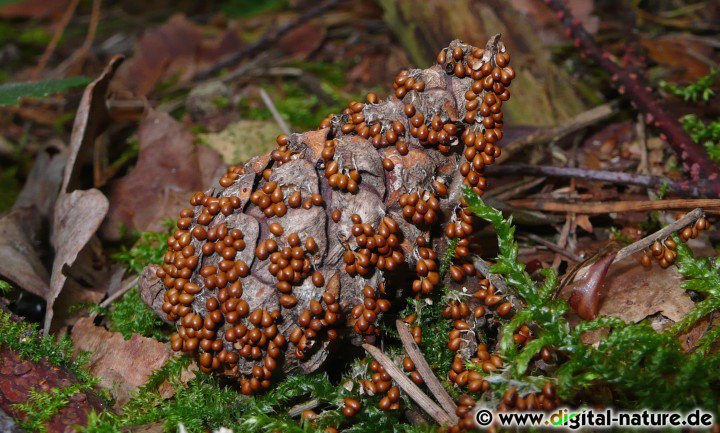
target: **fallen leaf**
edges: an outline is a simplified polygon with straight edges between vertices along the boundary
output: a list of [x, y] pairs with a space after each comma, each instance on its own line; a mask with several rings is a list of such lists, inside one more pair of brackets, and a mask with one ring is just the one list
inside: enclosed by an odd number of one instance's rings
[[588, 266], [587, 271], [580, 277], [570, 284], [571, 296], [570, 294], [569, 302], [572, 308], [579, 316], [585, 320], [590, 320], [594, 319], [598, 316], [600, 308], [600, 303], [603, 292], [602, 288], [609, 268], [616, 255], [616, 251], [603, 256]]
[[193, 135], [183, 126], [166, 113], [149, 111], [145, 119], [141, 122], [138, 133], [140, 148], [137, 164], [126, 176], [112, 183], [109, 190], [110, 210], [101, 232], [104, 237], [117, 240], [121, 235], [121, 225], [130, 230], [146, 230], [164, 218], [173, 217], [184, 207], [188, 206], [187, 201], [191, 192], [205, 189], [209, 184], [206, 179], [215, 175], [222, 162], [215, 152], [207, 148], [195, 146]]
[[110, 81], [123, 61], [123, 56], [117, 55], [110, 60], [100, 76], [86, 87], [79, 105], [75, 118], [71, 135], [67, 164], [65, 169], [61, 191], [68, 192], [68, 188], [76, 181], [79, 174], [76, 168], [77, 160], [81, 150], [90, 148], [97, 136], [105, 129], [110, 118], [106, 103], [106, 96]]
[[49, 218], [57, 198], [67, 160], [67, 147], [58, 140], [54, 140], [38, 154], [22, 189], [13, 206], [14, 209], [33, 206], [43, 218]]
[[64, 286], [71, 268], [80, 253], [95, 234], [107, 213], [109, 205], [106, 197], [97, 189], [69, 191], [79, 175], [76, 165], [81, 151], [90, 147], [99, 134], [103, 132], [109, 119], [106, 103], [107, 88], [116, 70], [123, 60], [122, 56], [115, 56], [109, 62], [99, 77], [87, 86], [80, 101], [73, 126], [63, 180], [53, 212], [50, 241], [55, 253], [47, 292], [43, 296], [47, 303], [44, 325], [45, 334], [49, 333], [54, 315], [53, 306]]
[[[88, 364], [89, 373], [100, 379], [100, 386], [110, 391], [115, 399], [115, 407], [119, 408], [129, 401], [131, 394], [141, 386], [146, 383], [152, 372], [162, 367], [174, 354], [167, 344], [160, 343], [156, 340], [135, 334], [128, 340], [124, 340], [122, 334], [115, 332], [110, 332], [100, 326], [95, 326], [91, 317], [81, 318], [73, 327], [70, 336], [74, 343], [74, 353], [90, 352], [90, 358]], [[185, 373], [183, 379], [188, 381], [192, 373]]]
[[13, 210], [0, 217], [0, 276], [12, 282], [21, 288], [43, 298], [48, 291], [49, 274], [40, 259], [36, 249], [37, 237], [42, 225], [42, 219], [39, 213], [32, 206]]
[[277, 48], [281, 50], [288, 57], [294, 60], [303, 60], [318, 49], [322, 44], [325, 39], [327, 32], [327, 27], [315, 22], [308, 22], [297, 27], [291, 30], [276, 42]]
[[237, 49], [241, 44], [235, 32], [230, 30], [213, 38], [204, 38], [204, 28], [188, 20], [184, 15], [177, 14], [156, 29], [148, 32], [139, 40], [133, 55], [118, 73], [118, 85], [122, 85], [137, 96], [148, 96], [159, 82], [172, 77], [180, 82], [184, 82], [193, 76], [195, 72], [213, 63], [228, 53]]
[[664, 70], [669, 71], [670, 75], [665, 77], [668, 81], [674, 81], [691, 82], [696, 80], [705, 75], [709, 72], [710, 67], [702, 58], [710, 59], [713, 54], [713, 48], [706, 44], [688, 38], [674, 37], [662, 37], [658, 38], [642, 38], [642, 45], [647, 51], [650, 58], [655, 62], [663, 66]]
[[51, 273], [49, 290], [45, 297], [47, 304], [47, 309], [44, 328], [45, 334], [49, 332], [54, 313], [53, 308], [54, 302], [60, 293], [67, 278], [67, 273], [80, 252], [95, 234], [107, 213], [109, 205], [107, 198], [97, 188], [83, 191], [78, 190], [68, 194], [61, 194], [55, 207], [52, 229], [51, 243], [55, 251], [55, 256]]
[[615, 263], [611, 266], [605, 279], [605, 299], [599, 311], [599, 315], [616, 317], [628, 322], [638, 322], [659, 313], [674, 322], [680, 321], [693, 308], [694, 304], [685, 290], [680, 287], [683, 278], [674, 265], [664, 270], [656, 266], [646, 268], [640, 265], [636, 257], [632, 257]]
[[264, 154], [270, 151], [276, 146], [274, 139], [283, 132], [275, 122], [259, 120], [241, 120], [230, 125], [224, 130], [218, 133], [205, 133], [198, 136], [200, 142], [216, 150], [227, 164], [235, 164], [245, 162], [255, 156]]

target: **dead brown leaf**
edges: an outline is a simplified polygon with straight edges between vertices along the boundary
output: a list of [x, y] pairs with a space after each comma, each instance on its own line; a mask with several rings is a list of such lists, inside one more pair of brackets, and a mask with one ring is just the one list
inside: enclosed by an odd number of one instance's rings
[[599, 312], [600, 315], [617, 317], [627, 322], [638, 322], [648, 317], [661, 314], [675, 323], [680, 320], [693, 308], [694, 304], [685, 290], [680, 287], [683, 277], [674, 266], [663, 270], [656, 266], [649, 268], [642, 267], [636, 257], [632, 257], [613, 264], [609, 269], [604, 288], [606, 295]]
[[594, 319], [598, 316], [600, 308], [600, 304], [603, 292], [602, 288], [609, 268], [616, 255], [616, 252], [611, 252], [601, 257], [593, 263], [589, 265], [584, 275], [570, 285], [571, 292], [569, 302], [572, 308], [579, 316], [585, 320], [590, 320]]
[[39, 213], [32, 206], [13, 210], [0, 217], [0, 276], [12, 282], [21, 288], [43, 298], [48, 291], [49, 275], [40, 259], [35, 246], [42, 223], [42, 219]]
[[47, 303], [47, 309], [44, 328], [46, 333], [49, 332], [53, 316], [53, 305], [64, 285], [70, 268], [80, 252], [95, 234], [107, 213], [109, 205], [107, 198], [97, 188], [83, 191], [79, 190], [68, 194], [61, 194], [56, 203], [52, 228], [51, 242], [55, 250], [55, 257], [51, 274], [49, 291], [45, 296]]
[[295, 60], [304, 60], [321, 46], [327, 34], [327, 29], [325, 26], [315, 22], [309, 22], [292, 29], [277, 42], [277, 47], [289, 57]]
[[[124, 340], [121, 334], [116, 332], [110, 332], [100, 326], [95, 326], [92, 318], [81, 318], [73, 327], [71, 335], [76, 353], [86, 351], [91, 353], [88, 365], [89, 372], [100, 379], [100, 386], [110, 391], [115, 398], [115, 407], [122, 407], [130, 398], [132, 393], [145, 383], [152, 372], [160, 368], [173, 356], [173, 352], [168, 346], [153, 339], [134, 334], [129, 340]], [[183, 379], [188, 381], [192, 373], [184, 373]]]
[[115, 56], [110, 61], [100, 76], [86, 87], [79, 105], [73, 126], [65, 169], [60, 192], [54, 207], [50, 241], [55, 253], [48, 289], [43, 296], [47, 303], [44, 330], [46, 335], [50, 330], [54, 314], [53, 306], [64, 286], [71, 268], [80, 253], [95, 234], [106, 214], [109, 206], [107, 198], [97, 189], [70, 191], [72, 184], [76, 183], [79, 170], [75, 170], [80, 153], [91, 147], [98, 135], [103, 132], [109, 119], [106, 103], [106, 94], [109, 83], [118, 66], [122, 63], [122, 56]]
[[33, 206], [44, 219], [49, 217], [55, 204], [63, 177], [64, 170], [67, 160], [67, 147], [59, 140], [52, 140], [37, 156], [30, 172], [20, 193], [13, 206], [14, 209]]
[[678, 81], [689, 82], [694, 81], [705, 75], [709, 72], [710, 68], [708, 62], [701, 59], [711, 59], [713, 51], [711, 47], [700, 42], [689, 39], [677, 37], [664, 37], [662, 38], [650, 38], [642, 40], [643, 47], [648, 51], [648, 56], [655, 62], [665, 67], [671, 74], [667, 79], [674, 81]]
[[173, 217], [186, 205], [190, 192], [204, 189], [208, 185], [207, 178], [215, 175], [222, 162], [216, 152], [208, 148], [195, 146], [193, 135], [183, 126], [166, 113], [150, 111], [140, 125], [138, 135], [140, 149], [137, 164], [127, 175], [112, 184], [109, 191], [110, 203], [110, 210], [107, 220], [102, 229], [102, 236], [113, 239], [119, 238], [121, 225], [128, 229], [145, 230], [164, 218]]
[[106, 96], [110, 81], [123, 61], [124, 57], [117, 55], [110, 60], [100, 76], [86, 87], [79, 105], [74, 122], [70, 141], [68, 158], [63, 179], [61, 191], [68, 192], [68, 188], [77, 180], [78, 174], [75, 167], [81, 151], [92, 148], [92, 144], [99, 134], [105, 129], [110, 118], [106, 103]]
[[188, 20], [184, 15], [175, 15], [158, 28], [148, 32], [141, 38], [136, 47], [135, 53], [118, 72], [118, 86], [124, 87], [137, 96], [145, 96], [152, 92], [156, 85], [164, 79], [175, 78], [180, 82], [186, 81], [198, 71], [213, 63], [228, 53], [238, 48], [241, 44], [235, 32], [229, 31], [211, 38], [204, 37], [204, 29]]

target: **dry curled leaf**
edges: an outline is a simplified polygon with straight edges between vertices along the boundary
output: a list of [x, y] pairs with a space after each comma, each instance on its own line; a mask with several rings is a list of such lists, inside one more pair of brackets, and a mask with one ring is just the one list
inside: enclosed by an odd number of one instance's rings
[[80, 252], [95, 234], [107, 213], [109, 204], [107, 198], [97, 189], [82, 191], [78, 190], [68, 194], [61, 194], [56, 204], [52, 229], [52, 235], [51, 242], [55, 250], [55, 256], [50, 281], [50, 289], [45, 297], [47, 304], [47, 311], [45, 319], [45, 333], [49, 332], [53, 316], [53, 305], [64, 285], [67, 278], [67, 273]]
[[38, 155], [20, 193], [13, 206], [14, 209], [33, 206], [43, 218], [49, 218], [56, 201], [63, 177], [64, 170], [67, 160], [67, 147], [59, 140], [53, 140]]
[[102, 235], [107, 238], [116, 239], [121, 236], [121, 225], [130, 230], [148, 230], [164, 218], [175, 216], [183, 206], [189, 192], [203, 190], [209, 185], [208, 179], [215, 178], [216, 172], [222, 165], [220, 158], [213, 149], [193, 145], [194, 137], [187, 129], [166, 113], [150, 111], [139, 127], [138, 136], [140, 151], [136, 165], [126, 176], [114, 182], [109, 190], [110, 208], [108, 218], [102, 229]]
[[579, 316], [585, 320], [591, 320], [597, 317], [599, 312], [602, 293], [602, 288], [610, 265], [616, 256], [616, 252], [612, 252], [602, 256], [597, 260], [588, 266], [586, 271], [582, 275], [578, 275], [577, 279], [572, 283], [570, 288], [571, 292], [569, 302], [572, 308]]
[[40, 259], [36, 248], [37, 238], [42, 222], [39, 214], [32, 206], [13, 210], [0, 217], [0, 276], [4, 279], [9, 280], [21, 288], [43, 298], [48, 291], [49, 274]]
[[61, 191], [67, 192], [69, 187], [76, 181], [79, 174], [75, 167], [82, 150], [90, 149], [95, 139], [105, 128], [110, 118], [106, 103], [106, 95], [110, 82], [118, 68], [123, 63], [123, 56], [117, 55], [110, 60], [100, 76], [86, 87], [76, 113], [69, 145], [69, 153], [64, 175]]

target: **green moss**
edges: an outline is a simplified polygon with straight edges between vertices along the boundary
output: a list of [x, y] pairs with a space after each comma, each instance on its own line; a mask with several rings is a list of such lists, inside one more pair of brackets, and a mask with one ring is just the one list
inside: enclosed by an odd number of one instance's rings
[[0, 280], [0, 294], [5, 295], [7, 295], [12, 289], [12, 285], [9, 283], [3, 280]]
[[76, 383], [63, 388], [56, 387], [46, 391], [31, 390], [27, 399], [25, 402], [13, 405], [14, 409], [25, 414], [24, 419], [19, 423], [22, 428], [30, 432], [34, 432], [43, 433], [47, 431], [46, 423], [63, 408], [69, 403], [71, 397], [78, 393], [89, 391], [95, 383]]
[[[709, 355], [707, 350], [686, 354], [673, 334], [692, 325], [701, 317], [719, 308], [714, 302], [720, 289], [720, 275], [717, 264], [708, 259], [694, 259], [685, 245], [678, 241], [678, 270], [689, 279], [682, 286], [706, 294], [707, 298], [696, 306], [696, 310], [669, 332], [659, 333], [653, 330], [649, 323], [627, 324], [616, 318], [604, 317], [580, 324], [572, 330], [563, 316], [568, 309], [566, 301], [552, 299], [558, 278], [550, 271], [544, 269], [545, 283], [540, 285], [532, 281], [517, 260], [517, 249], [510, 220], [504, 220], [499, 212], [486, 205], [471, 190], [464, 190], [470, 210], [493, 224], [498, 235], [500, 254], [491, 270], [504, 276], [507, 283], [520, 297], [525, 306], [502, 330], [501, 349], [508, 368], [504, 374], [525, 382], [531, 382], [532, 374], [528, 369], [529, 364], [543, 347], [554, 347], [564, 361], [551, 380], [557, 383], [560, 395], [567, 400], [580, 399], [587, 390], [598, 387], [608, 389], [613, 401], [601, 402], [623, 409], [689, 410], [699, 405], [704, 409], [720, 414], [720, 398], [716, 391], [720, 385], [720, 354]], [[532, 324], [538, 336], [519, 351], [511, 340], [513, 330], [522, 323]], [[583, 344], [581, 337], [586, 331], [607, 329], [609, 333], [596, 346]], [[708, 341], [701, 344], [708, 346], [715, 342]], [[717, 338], [718, 332], [710, 334]]]
[[10, 314], [0, 310], [0, 346], [8, 348], [18, 353], [21, 358], [31, 360], [35, 362], [45, 359], [53, 365], [67, 368], [79, 378], [81, 382], [90, 383], [93, 379], [84, 368], [87, 362], [87, 354], [82, 354], [74, 359], [72, 353], [72, 341], [66, 336], [61, 337], [56, 341], [51, 335], [42, 335], [36, 325], [13, 321]]
[[136, 241], [132, 248], [122, 247], [121, 251], [113, 254], [111, 259], [123, 263], [128, 270], [136, 273], [140, 273], [144, 267], [150, 264], [162, 264], [163, 257], [167, 250], [166, 241], [167, 237], [175, 225], [175, 221], [169, 220], [164, 223], [168, 228], [168, 232], [144, 232], [135, 234]]
[[708, 74], [698, 79], [698, 80], [683, 87], [675, 84], [663, 81], [660, 82], [661, 88], [686, 101], [690, 101], [697, 102], [698, 100], [707, 101], [715, 94], [713, 87], [720, 76], [720, 72], [716, 69], [712, 69]]
[[720, 162], [720, 119], [717, 119], [705, 122], [696, 115], [690, 114], [682, 117], [681, 120], [683, 128], [688, 132], [695, 142], [701, 144], [705, 147], [708, 154], [713, 161]]
[[[97, 312], [107, 315], [110, 330], [121, 333], [125, 339], [129, 339], [133, 334], [137, 334], [155, 339], [159, 341], [167, 341], [168, 337], [169, 326], [159, 319], [156, 315], [141, 299], [137, 288], [133, 287], [128, 293], [113, 303], [111, 308], [107, 309], [95, 308]], [[113, 259], [122, 263], [130, 272], [139, 274], [145, 266], [152, 264], [161, 264], [167, 250], [166, 239], [175, 224], [169, 220], [164, 223], [168, 228], [168, 232], [144, 232], [135, 234], [137, 239], [133, 247], [129, 249], [123, 246], [121, 251], [112, 255]]]
[[126, 340], [131, 338], [133, 334], [137, 334], [164, 342], [168, 340], [170, 327], [159, 319], [156, 315], [141, 299], [138, 291], [135, 287], [113, 304], [113, 308], [107, 312], [111, 331], [120, 332]]

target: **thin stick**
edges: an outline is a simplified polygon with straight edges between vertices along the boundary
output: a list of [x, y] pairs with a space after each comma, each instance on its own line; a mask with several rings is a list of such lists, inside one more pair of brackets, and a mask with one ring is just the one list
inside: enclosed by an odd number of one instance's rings
[[71, 1], [56, 28], [52, 38], [42, 55], [36, 67], [32, 70], [31, 75], [32, 79], [37, 79], [44, 69], [55, 50], [77, 7], [79, 3], [79, 0], [71, 0]]
[[[539, 177], [529, 181], [524, 179], [516, 182], [499, 186], [488, 191], [483, 197], [485, 199], [489, 197], [499, 200], [506, 200], [516, 196], [543, 183], [547, 179], [544, 177]], [[486, 167], [486, 169], [490, 167]]]
[[713, 192], [711, 183], [705, 179], [701, 179], [696, 182], [684, 181], [675, 181], [665, 177], [590, 169], [524, 164], [491, 165], [485, 168], [486, 174], [499, 175], [545, 176], [560, 178], [573, 178], [627, 185], [636, 185], [651, 188], [658, 189], [666, 185], [669, 192], [698, 197], [710, 196]]
[[267, 49], [268, 45], [273, 43], [290, 31], [340, 4], [341, 0], [329, 0], [304, 12], [293, 21], [280, 26], [273, 26], [273, 29], [266, 33], [257, 41], [242, 48], [235, 53], [217, 62], [211, 67], [198, 73], [193, 79], [194, 82], [203, 81], [215, 75], [221, 71], [238, 63], [242, 60], [247, 57], [253, 56]]
[[264, 89], [260, 88], [260, 95], [266, 107], [270, 110], [273, 117], [275, 121], [283, 132], [286, 134], [290, 134], [290, 130], [288, 126], [277, 109], [271, 98]]
[[576, 262], [580, 262], [584, 259], [572, 252], [560, 247], [554, 243], [547, 240], [537, 235], [529, 233], [521, 235], [532, 241], [542, 245], [546, 247], [552, 251], [562, 255]]
[[616, 262], [624, 259], [634, 254], [639, 251], [646, 249], [656, 241], [665, 239], [673, 233], [693, 223], [704, 215], [703, 208], [697, 208], [686, 214], [681, 218], [656, 232], [625, 247], [619, 250], [614, 261]]
[[305, 402], [296, 405], [289, 409], [287, 413], [292, 418], [296, 417], [306, 410], [311, 410], [318, 406], [320, 402], [318, 399], [312, 399]]
[[512, 155], [517, 153], [528, 147], [541, 144], [557, 141], [570, 134], [607, 119], [617, 111], [617, 102], [611, 102], [593, 108], [578, 115], [554, 127], [540, 130], [531, 134], [502, 146], [502, 153], [497, 161], [502, 162]]
[[123, 281], [121, 288], [111, 295], [106, 299], [100, 303], [100, 307], [104, 308], [109, 306], [113, 302], [121, 297], [131, 289], [138, 281], [138, 276], [134, 276]]
[[78, 49], [69, 57], [65, 60], [54, 70], [54, 74], [65, 74], [73, 66], [79, 69], [82, 65], [82, 62], [78, 65], [75, 64], [86, 59], [95, 39], [98, 25], [100, 20], [101, 0], [93, 0], [92, 8], [86, 37], [79, 49]]
[[474, 257], [473, 264], [476, 269], [489, 280], [491, 284], [501, 291], [503, 293], [509, 293], [508, 288], [504, 281], [498, 275], [491, 272], [490, 267], [491, 265], [483, 259], [479, 257]]
[[407, 353], [414, 363], [416, 368], [428, 387], [445, 411], [452, 417], [455, 413], [457, 407], [455, 403], [432, 370], [413, 338], [410, 331], [405, 323], [401, 320], [396, 320], [396, 327], [399, 333], [403, 346]]
[[582, 202], [576, 203], [552, 202], [530, 199], [532, 200], [513, 200], [508, 202], [508, 204], [521, 208], [552, 212], [572, 212], [582, 214], [598, 214], [620, 212], [630, 212], [660, 210], [684, 210], [698, 207], [707, 208], [711, 210], [720, 210], [720, 199], [679, 199], [647, 201], [627, 201], [605, 202]]
[[381, 364], [391, 377], [398, 385], [404, 391], [427, 413], [440, 425], [445, 425], [454, 423], [453, 418], [440, 407], [416, 385], [381, 351], [375, 346], [368, 344], [363, 344], [363, 348], [376, 360]]

